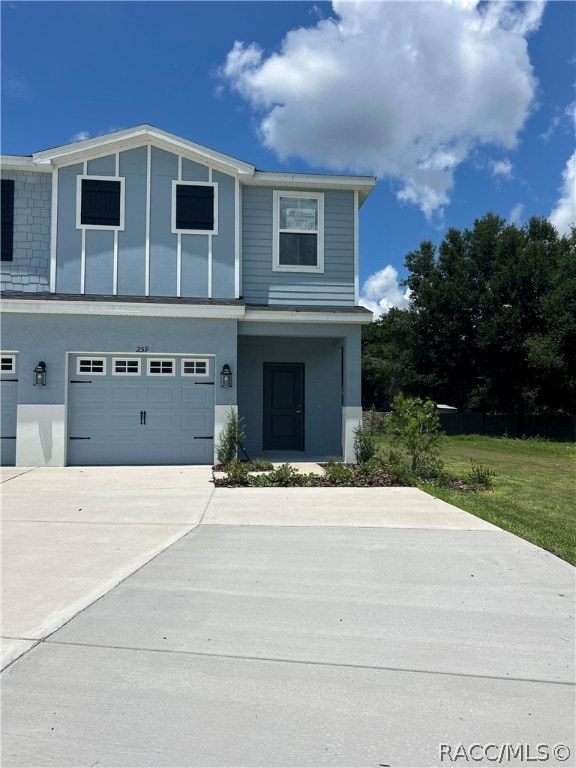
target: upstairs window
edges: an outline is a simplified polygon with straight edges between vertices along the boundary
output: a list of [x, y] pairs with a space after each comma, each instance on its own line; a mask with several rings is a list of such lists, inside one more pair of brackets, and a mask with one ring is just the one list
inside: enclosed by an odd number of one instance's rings
[[323, 195], [275, 191], [274, 196], [274, 242], [273, 269], [277, 271], [324, 272], [323, 245]]
[[77, 228], [102, 229], [124, 229], [124, 178], [118, 178], [87, 176], [80, 176], [78, 180]]
[[173, 181], [172, 191], [173, 195], [172, 206], [172, 233], [217, 234], [217, 184], [210, 182], [193, 182]]
[[14, 218], [14, 180], [1, 180], [1, 261], [11, 262], [13, 259], [13, 240]]

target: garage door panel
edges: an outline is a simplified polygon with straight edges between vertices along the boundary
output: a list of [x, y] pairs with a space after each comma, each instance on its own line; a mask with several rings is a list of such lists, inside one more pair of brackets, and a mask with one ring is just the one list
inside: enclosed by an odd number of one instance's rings
[[212, 429], [212, 420], [210, 414], [184, 414], [181, 418], [181, 429], [185, 431], [191, 431], [203, 436], [206, 436], [210, 433], [207, 431]]
[[87, 382], [78, 383], [74, 382], [70, 384], [70, 396], [78, 406], [87, 407], [92, 407], [96, 404], [101, 405], [107, 401], [110, 397], [110, 392], [108, 387]]
[[[86, 380], [92, 383], [70, 384], [68, 435], [90, 440], [69, 440], [68, 463], [93, 465], [144, 464], [182, 464], [211, 463], [213, 456], [213, 439], [194, 439], [199, 438], [212, 438], [214, 426], [214, 386], [196, 385], [196, 376], [180, 376], [181, 369], [179, 359], [175, 367], [176, 376], [148, 376], [146, 358], [142, 358], [140, 369], [142, 373], [136, 377], [112, 375], [112, 356], [98, 355], [107, 359], [105, 377], [87, 373]], [[72, 359], [70, 368], [77, 371], [76, 360]]]
[[181, 395], [182, 403], [192, 405], [205, 405], [211, 408], [213, 407], [214, 394], [214, 386], [198, 384], [191, 386], [182, 388]]
[[16, 446], [17, 399], [18, 387], [17, 381], [10, 381], [2, 380], [0, 384], [1, 411], [0, 412], [1, 435], [0, 444], [0, 463], [4, 466], [11, 466], [15, 464]]
[[112, 402], [119, 405], [126, 404], [137, 404], [141, 402], [145, 388], [139, 385], [120, 385], [114, 384], [112, 391]]

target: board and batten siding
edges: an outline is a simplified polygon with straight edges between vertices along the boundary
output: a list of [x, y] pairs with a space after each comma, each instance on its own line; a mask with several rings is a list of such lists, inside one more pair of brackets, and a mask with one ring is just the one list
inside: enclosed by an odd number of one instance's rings
[[76, 226], [77, 175], [116, 176], [116, 155], [112, 154], [89, 160], [85, 170], [83, 162], [58, 169], [57, 253], [56, 258], [56, 292], [79, 294], [184, 297], [195, 298], [235, 298], [235, 202], [236, 187], [234, 177], [214, 169], [211, 180], [218, 184], [218, 235], [172, 233], [172, 181], [177, 180], [180, 164], [182, 181], [209, 181], [210, 168], [156, 147], [142, 146], [118, 152], [118, 174], [125, 179], [125, 212], [124, 229], [120, 231], [85, 229], [83, 234]]
[[242, 296], [248, 302], [254, 304], [285, 304], [343, 306], [353, 306], [355, 302], [354, 281], [354, 191], [329, 190], [324, 192], [324, 273], [298, 273], [273, 271], [273, 189], [244, 185], [242, 192]]

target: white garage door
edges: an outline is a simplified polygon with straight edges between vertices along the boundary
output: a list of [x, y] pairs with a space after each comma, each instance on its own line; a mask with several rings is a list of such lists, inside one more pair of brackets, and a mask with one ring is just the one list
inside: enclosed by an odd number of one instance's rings
[[211, 464], [213, 459], [214, 400], [214, 358], [190, 356], [82, 355], [69, 356], [68, 465]]

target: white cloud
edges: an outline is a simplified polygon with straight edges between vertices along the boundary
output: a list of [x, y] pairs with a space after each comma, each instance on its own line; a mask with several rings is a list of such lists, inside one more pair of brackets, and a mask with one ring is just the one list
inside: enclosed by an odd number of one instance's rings
[[436, 2], [366, 2], [362, 0], [333, 0], [335, 17], [318, 21], [315, 26], [289, 31], [279, 51], [267, 54], [255, 43], [235, 42], [221, 71], [223, 77], [260, 115], [259, 128], [263, 142], [283, 160], [299, 156], [313, 165], [340, 171], [371, 174], [396, 180], [399, 199], [419, 205], [428, 217], [448, 203], [455, 170], [479, 144], [493, 144], [512, 149], [532, 107], [536, 84], [528, 53], [526, 35], [538, 28], [545, 3], [540, 0], [528, 3], [497, 2], [481, 3], [476, 0], [440, 0]]
[[72, 142], [82, 141], [90, 138], [91, 136], [89, 132], [87, 131], [79, 131], [71, 137], [69, 141]]
[[404, 309], [408, 307], [410, 292], [408, 287], [403, 293], [399, 284], [397, 271], [393, 266], [389, 265], [373, 274], [364, 282], [359, 304], [374, 312], [374, 320], [386, 313], [393, 307]]
[[98, 136], [102, 136], [111, 133], [119, 131], [124, 130], [123, 128], [119, 127], [111, 127], [105, 130], [102, 130], [95, 134], [91, 134], [90, 132], [83, 130], [76, 133], [69, 139], [70, 142], [74, 142], [81, 141]]
[[513, 167], [511, 162], [507, 159], [502, 159], [504, 160], [491, 161], [490, 166], [491, 172], [493, 176], [497, 177], [501, 177], [508, 180], [512, 178], [513, 172]]
[[508, 216], [509, 223], [518, 226], [521, 224], [522, 217], [525, 207], [523, 203], [519, 203], [513, 207]]
[[569, 234], [570, 230], [570, 226], [576, 224], [576, 151], [568, 160], [562, 175], [562, 183], [560, 189], [560, 197], [549, 218], [560, 234]]

